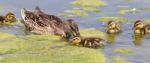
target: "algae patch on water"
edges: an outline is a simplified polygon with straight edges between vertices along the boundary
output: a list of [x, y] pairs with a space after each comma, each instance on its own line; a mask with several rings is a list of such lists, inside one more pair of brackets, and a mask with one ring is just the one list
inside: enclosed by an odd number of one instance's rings
[[138, 10], [135, 8], [132, 9], [122, 10], [121, 10], [118, 12], [120, 15], [124, 15], [128, 13], [136, 13], [141, 11], [139, 10]]
[[[6, 38], [0, 37], [0, 39], [4, 39], [2, 40], [0, 40], [0, 55], [1, 53], [3, 58], [0, 59], [0, 63], [105, 63], [106, 60], [105, 57], [101, 51], [98, 51], [93, 49], [81, 47], [76, 47], [68, 45], [68, 42], [66, 42], [59, 39], [61, 38], [57, 36], [47, 35], [32, 35], [17, 37], [14, 35], [10, 35], [8, 34], [9, 37]], [[86, 36], [87, 34], [87, 33], [92, 33], [90, 32], [94, 30], [92, 30], [85, 33], [83, 33], [87, 30], [81, 30], [82, 35]], [[8, 41], [7, 38], [9, 38], [10, 39]], [[1, 34], [6, 34], [4, 33], [3, 33]], [[91, 34], [88, 34], [89, 35]]]
[[112, 58], [114, 62], [115, 63], [133, 63], [128, 61], [127, 61], [120, 57], [114, 57]]
[[133, 50], [129, 48], [117, 48], [113, 50], [115, 53], [127, 54], [132, 53], [133, 53]]
[[92, 7], [97, 6], [106, 6], [106, 3], [105, 3], [100, 0], [76, 0], [72, 2], [73, 5], [82, 6], [94, 6]]
[[86, 37], [99, 37], [105, 39], [106, 35], [106, 33], [99, 31], [95, 29], [84, 29], [80, 31], [81, 35], [81, 36]]
[[14, 35], [1, 32], [0, 33], [0, 40], [11, 39], [16, 38], [16, 36]]
[[150, 19], [145, 19], [144, 22], [146, 23], [150, 23]]
[[100, 7], [106, 6], [106, 3], [102, 2], [104, 1], [98, 0], [76, 0], [71, 3], [71, 4], [75, 6], [75, 7], [69, 10], [65, 10], [64, 12], [59, 14], [60, 16], [69, 17], [77, 17], [75, 16], [85, 17], [89, 16], [90, 13], [88, 12], [96, 12], [96, 13], [100, 12]]
[[0, 62], [4, 63], [2, 62], [9, 63], [15, 63], [13, 62], [18, 63], [105, 63], [105, 59], [103, 55], [99, 52], [95, 50], [86, 48], [82, 48], [69, 46], [64, 46], [66, 47], [52, 49], [48, 48], [44, 48], [39, 50], [30, 51], [24, 52], [16, 53], [12, 55], [5, 57], [2, 59], [1, 58]]

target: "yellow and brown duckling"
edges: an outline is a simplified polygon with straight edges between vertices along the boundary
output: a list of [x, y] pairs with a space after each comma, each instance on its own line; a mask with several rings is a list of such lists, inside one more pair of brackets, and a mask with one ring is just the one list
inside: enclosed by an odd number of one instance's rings
[[14, 14], [10, 12], [8, 13], [7, 13], [5, 17], [5, 21], [3, 22], [8, 23], [6, 22], [11, 23], [12, 23], [16, 21], [16, 18]]
[[102, 38], [92, 37], [83, 38], [79, 37], [74, 37], [71, 41], [72, 45], [79, 46], [81, 46], [91, 48], [95, 48], [104, 47], [105, 40], [101, 39]]
[[5, 15], [7, 16], [0, 16], [0, 24], [3, 24], [12, 23], [16, 21], [16, 18], [14, 14], [10, 12]]
[[140, 34], [149, 35], [150, 33], [150, 24], [145, 25], [141, 20], [137, 20], [134, 24], [134, 33], [136, 34]]
[[143, 30], [144, 24], [141, 20], [137, 20], [134, 24], [134, 33], [137, 34], [143, 34]]
[[119, 24], [119, 23], [113, 21], [109, 21], [107, 24], [107, 31], [106, 29], [107, 33], [112, 34], [113, 33], [117, 33], [121, 32], [121, 30]]

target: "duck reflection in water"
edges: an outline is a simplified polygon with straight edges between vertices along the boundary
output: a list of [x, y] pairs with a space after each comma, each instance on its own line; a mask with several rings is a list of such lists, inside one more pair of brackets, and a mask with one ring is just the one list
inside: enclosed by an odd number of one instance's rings
[[133, 42], [135, 46], [141, 46], [143, 39], [143, 35], [141, 34], [134, 34], [133, 38]]
[[117, 35], [118, 36], [118, 32], [117, 34], [107, 34], [106, 38], [107, 36], [107, 42], [110, 44], [114, 44], [116, 40]]

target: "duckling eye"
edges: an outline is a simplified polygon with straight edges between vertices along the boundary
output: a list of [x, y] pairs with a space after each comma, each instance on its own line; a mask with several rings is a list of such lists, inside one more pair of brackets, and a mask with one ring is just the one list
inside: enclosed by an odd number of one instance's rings
[[144, 23], [138, 23], [142, 25]]
[[72, 39], [75, 40], [77, 39]]

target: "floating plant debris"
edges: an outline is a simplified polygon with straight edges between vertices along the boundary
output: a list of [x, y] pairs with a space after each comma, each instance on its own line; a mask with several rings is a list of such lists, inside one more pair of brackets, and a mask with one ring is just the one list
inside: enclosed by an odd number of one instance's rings
[[105, 3], [100, 0], [76, 0], [72, 2], [73, 5], [82, 6], [88, 6], [95, 7], [102, 6], [106, 6], [106, 3]]

